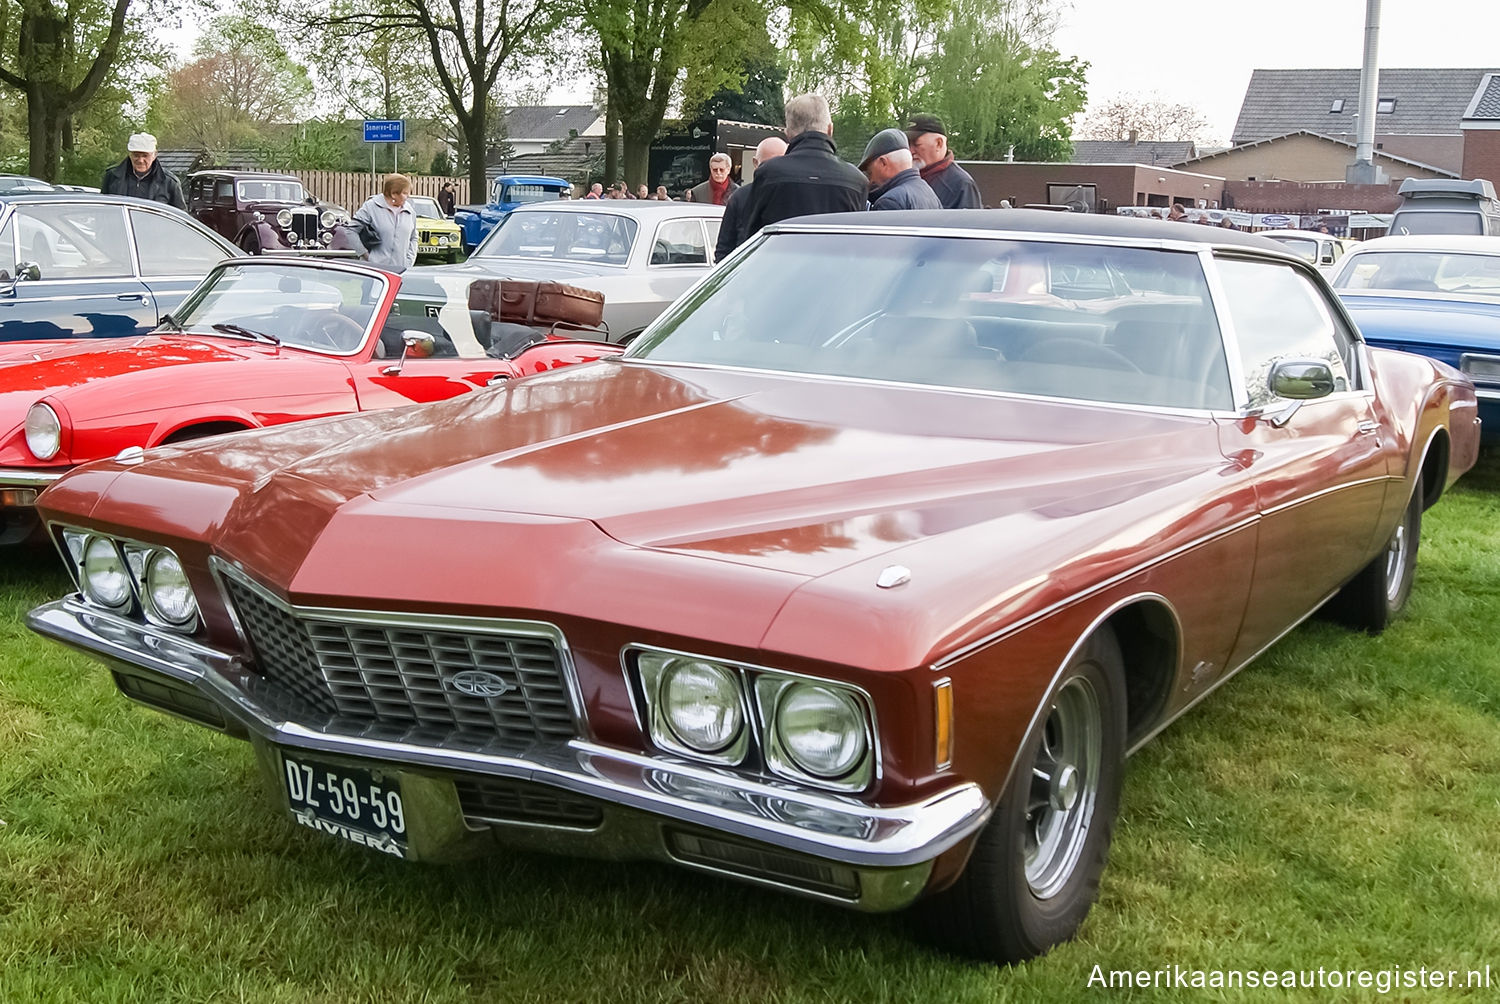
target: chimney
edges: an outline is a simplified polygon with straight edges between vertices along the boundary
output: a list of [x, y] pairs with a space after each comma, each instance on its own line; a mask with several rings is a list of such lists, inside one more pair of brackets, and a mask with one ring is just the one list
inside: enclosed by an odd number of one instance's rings
[[1361, 70], [1357, 141], [1355, 159], [1346, 169], [1346, 184], [1380, 184], [1385, 182], [1385, 172], [1373, 162], [1379, 75], [1378, 66], [1378, 44], [1380, 28], [1381, 0], [1367, 0], [1363, 58]]
[[1132, 128], [1128, 133], [1128, 142], [1133, 146], [1137, 145], [1138, 141], [1138, 130]]

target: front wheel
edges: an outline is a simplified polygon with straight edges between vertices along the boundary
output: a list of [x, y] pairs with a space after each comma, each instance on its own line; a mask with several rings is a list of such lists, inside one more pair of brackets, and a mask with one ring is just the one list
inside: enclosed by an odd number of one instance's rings
[[1408, 601], [1412, 587], [1419, 543], [1423, 500], [1420, 485], [1414, 490], [1401, 519], [1381, 552], [1336, 594], [1329, 606], [1329, 613], [1338, 621], [1353, 629], [1378, 634], [1403, 610]]
[[1123, 659], [1112, 630], [1102, 626], [1076, 651], [1043, 705], [1038, 724], [1024, 745], [1016, 769], [991, 818], [977, 840], [966, 869], [953, 886], [920, 905], [926, 929], [945, 949], [1007, 965], [1039, 955], [1075, 934], [1097, 896], [1100, 877], [1106, 863], [1122, 785], [1126, 710]]

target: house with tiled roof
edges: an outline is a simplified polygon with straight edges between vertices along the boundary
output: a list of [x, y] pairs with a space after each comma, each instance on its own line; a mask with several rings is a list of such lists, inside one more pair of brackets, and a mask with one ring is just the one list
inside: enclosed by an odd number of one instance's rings
[[[1232, 181], [1281, 181], [1331, 183], [1344, 181], [1346, 167], [1354, 158], [1356, 143], [1352, 137], [1324, 135], [1304, 129], [1206, 153], [1176, 165], [1182, 169], [1216, 174]], [[1456, 172], [1377, 149], [1372, 158], [1388, 178], [1398, 182], [1409, 177], [1426, 179], [1458, 177]]]
[[1461, 123], [1464, 139], [1462, 176], [1467, 179], [1483, 178], [1500, 184], [1500, 71], [1486, 74], [1466, 109]]
[[[1376, 151], [1456, 175], [1463, 165], [1463, 137], [1461, 123], [1477, 89], [1493, 68], [1381, 68], [1378, 75], [1375, 134]], [[1305, 133], [1354, 143], [1359, 127], [1360, 69], [1254, 69], [1232, 136], [1235, 147]]]
[[546, 153], [556, 145], [564, 144], [571, 140], [582, 140], [586, 142], [602, 142], [605, 131], [603, 113], [591, 105], [538, 105], [534, 106], [512, 106], [501, 109], [507, 142], [516, 156]]

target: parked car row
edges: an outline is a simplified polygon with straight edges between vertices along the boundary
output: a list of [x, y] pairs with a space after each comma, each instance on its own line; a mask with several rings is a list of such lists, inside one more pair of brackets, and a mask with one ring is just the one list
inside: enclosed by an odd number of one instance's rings
[[[293, 823], [394, 857], [444, 861], [506, 844], [663, 862], [865, 911], [915, 907], [942, 944], [986, 960], [1017, 962], [1072, 936], [1094, 902], [1121, 796], [1124, 759], [1318, 608], [1371, 633], [1402, 611], [1411, 590], [1423, 512], [1476, 461], [1480, 435], [1474, 383], [1451, 364], [1371, 345], [1314, 264], [1268, 240], [1216, 228], [1027, 210], [857, 214], [780, 223], [715, 270], [716, 208], [685, 203], [553, 203], [516, 207], [465, 263], [390, 275], [359, 264], [270, 258], [222, 262], [151, 345], [86, 357], [67, 344], [16, 346], [9, 367], [57, 388], [0, 390], [0, 464], [55, 473], [89, 459], [34, 500], [77, 590], [31, 612], [32, 628], [103, 661], [126, 697], [252, 743], [268, 790]], [[632, 347], [548, 342], [496, 360], [512, 329], [468, 312], [474, 279], [542, 276], [604, 291], [610, 338]], [[1433, 282], [1456, 297], [1489, 273], [1468, 263], [1440, 265]], [[181, 443], [177, 434], [314, 416], [327, 416], [231, 437]], [[144, 407], [125, 383], [170, 385], [174, 403]], [[1370, 276], [1383, 266], [1360, 251], [1346, 255], [1341, 276]], [[92, 383], [71, 377], [108, 357], [120, 372]], [[128, 433], [157, 449], [113, 454]], [[0, 500], [42, 483], [12, 476]], [[259, 401], [229, 389], [275, 386]]]

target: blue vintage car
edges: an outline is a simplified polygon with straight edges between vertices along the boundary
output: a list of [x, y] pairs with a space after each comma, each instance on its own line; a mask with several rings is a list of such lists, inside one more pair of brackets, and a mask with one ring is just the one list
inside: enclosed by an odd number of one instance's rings
[[65, 191], [0, 195], [0, 341], [135, 335], [154, 329], [165, 315], [176, 308], [216, 262], [243, 253], [177, 209], [138, 199]]
[[1365, 338], [1372, 345], [1408, 351], [1435, 358], [1463, 371], [1476, 385], [1485, 443], [1500, 442], [1500, 237], [1480, 236], [1425, 235], [1384, 237], [1364, 242], [1346, 256], [1331, 282]]
[[545, 176], [502, 175], [494, 179], [488, 205], [457, 206], [453, 219], [461, 227], [464, 253], [469, 253], [481, 243], [491, 230], [513, 210], [521, 205], [559, 200], [571, 191], [571, 183], [561, 178]]

